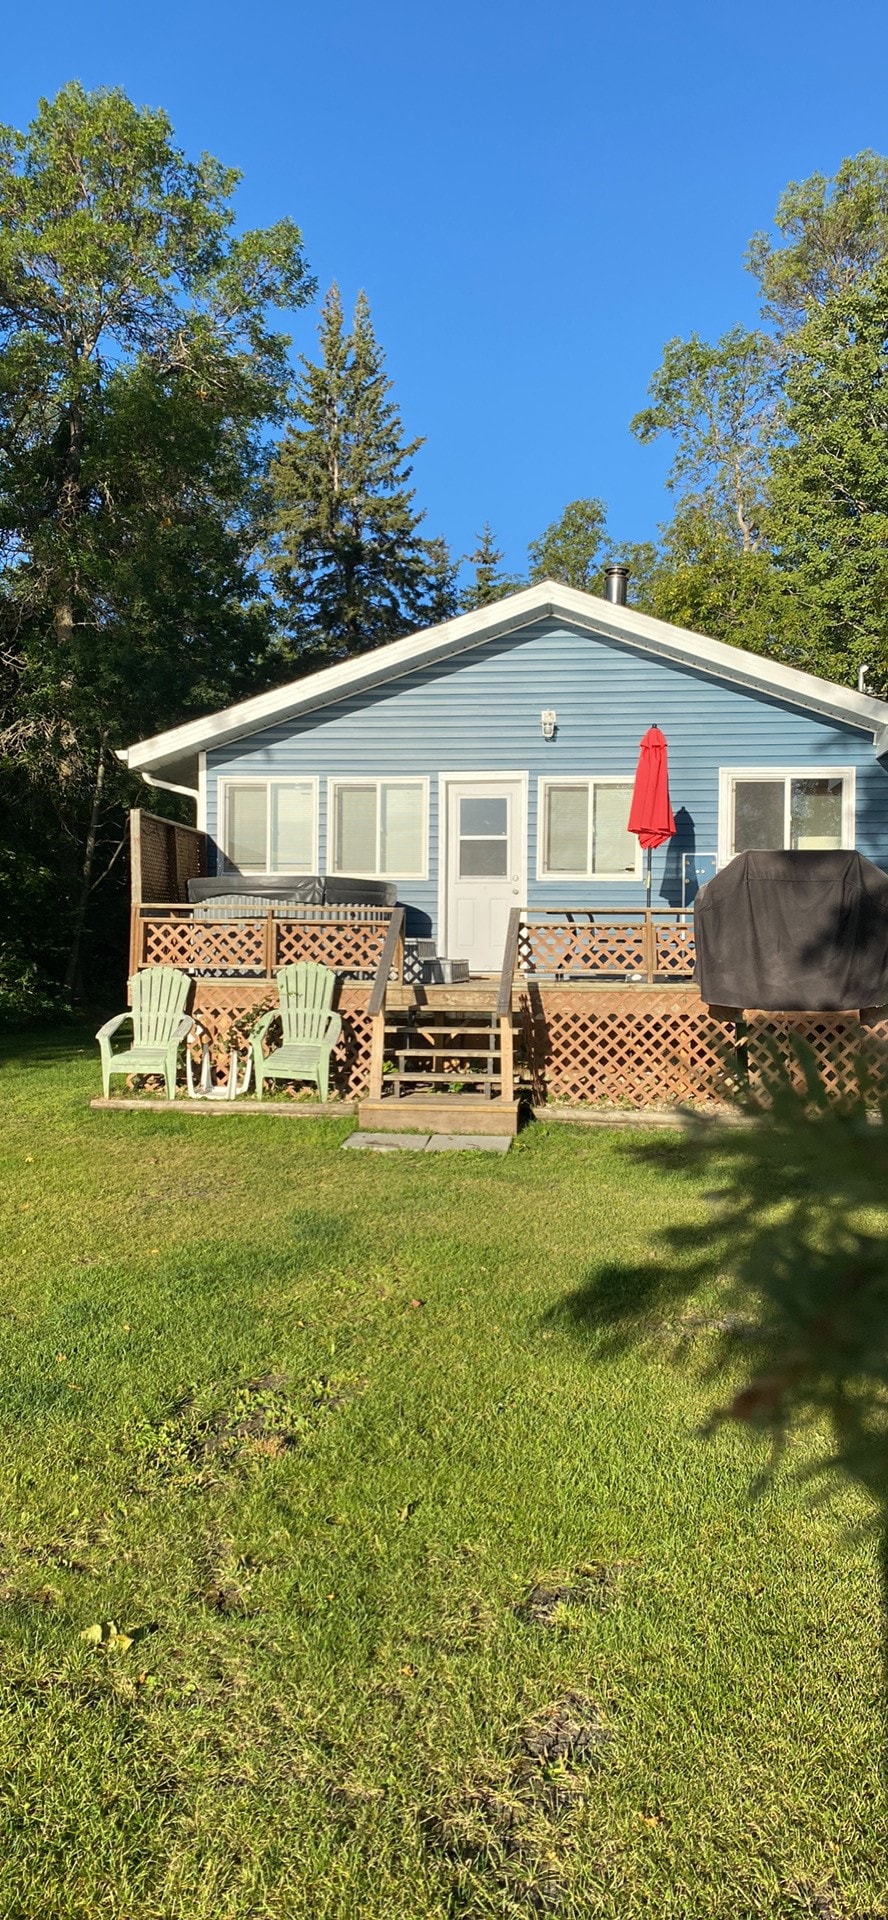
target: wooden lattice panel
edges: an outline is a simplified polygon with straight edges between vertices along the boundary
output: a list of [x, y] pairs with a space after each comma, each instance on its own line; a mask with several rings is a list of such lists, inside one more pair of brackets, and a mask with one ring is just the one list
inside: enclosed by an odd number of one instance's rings
[[[735, 1096], [744, 1084], [734, 1025], [713, 1019], [695, 993], [661, 987], [566, 989], [530, 988], [518, 1011], [534, 1098], [643, 1107], [682, 1103], [719, 1104]], [[796, 1036], [810, 1046], [828, 1094], [839, 1103], [852, 1097], [857, 1087], [857, 1062], [863, 1057], [876, 1092], [888, 1097], [888, 1022], [865, 1028], [854, 1014], [840, 1015], [749, 1013], [746, 1018], [745, 1053], [751, 1092], [767, 1093], [781, 1076], [781, 1064], [801, 1090], [805, 1079], [790, 1036]]]
[[[580, 1005], [542, 994], [542, 1007], [532, 1008], [525, 1039], [530, 1051], [534, 1087], [538, 1095], [583, 1104], [597, 1102], [630, 1106], [667, 1105], [677, 1101], [724, 1100], [734, 1081], [729, 1036], [717, 1022], [710, 1020], [695, 998], [676, 1002], [665, 992], [656, 1005], [607, 1006], [599, 993]], [[652, 995], [639, 993], [639, 1002], [649, 1001]]]
[[273, 918], [270, 923], [267, 915], [237, 915], [232, 912], [217, 920], [189, 915], [152, 915], [143, 910], [140, 916], [141, 966], [173, 965], [196, 975], [236, 978], [263, 975], [283, 965], [300, 960], [314, 960], [328, 966], [344, 977], [374, 979], [388, 931], [388, 920], [297, 919]]
[[804, 1070], [792, 1039], [801, 1040], [814, 1058], [821, 1081], [830, 1097], [840, 1103], [855, 1097], [861, 1062], [876, 1094], [883, 1099], [888, 1095], [888, 1023], [881, 1022], [872, 1027], [864, 1026], [854, 1014], [793, 1014], [755, 1013], [747, 1016], [749, 1077], [752, 1090], [767, 1092], [786, 1075], [800, 1092], [804, 1086]]
[[244, 919], [213, 922], [182, 917], [142, 917], [141, 965], [146, 966], [171, 965], [197, 975], [246, 976], [265, 973], [265, 919]]
[[599, 977], [620, 976], [645, 971], [644, 925], [641, 919], [608, 920], [591, 914], [566, 915], [554, 921], [532, 921], [520, 928], [518, 943], [519, 969], [526, 974], [553, 977], [593, 974]]
[[274, 967], [299, 960], [317, 961], [349, 977], [374, 977], [384, 948], [388, 930], [388, 917], [383, 921], [370, 920], [356, 921], [293, 921], [276, 920], [274, 924]]
[[[216, 1079], [221, 1083], [227, 1078], [227, 1033], [233, 1020], [252, 1015], [259, 1006], [277, 1006], [277, 994], [273, 983], [200, 981], [196, 985], [193, 1012], [209, 1036]], [[331, 1061], [331, 1093], [339, 1097], [355, 1098], [365, 1093], [369, 1083], [371, 1021], [367, 1009], [367, 994], [344, 989], [335, 1003], [342, 1017], [342, 1034]], [[287, 1083], [275, 1083], [275, 1098], [287, 1098]]]
[[654, 919], [655, 941], [655, 971], [658, 976], [672, 978], [692, 978], [696, 959], [693, 921], [690, 916], [684, 925], [669, 922], [662, 924]]

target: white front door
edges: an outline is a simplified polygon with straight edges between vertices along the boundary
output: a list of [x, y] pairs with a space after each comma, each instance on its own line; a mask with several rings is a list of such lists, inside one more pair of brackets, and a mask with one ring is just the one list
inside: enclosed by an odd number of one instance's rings
[[493, 776], [446, 781], [446, 805], [441, 810], [446, 821], [444, 954], [449, 958], [466, 959], [473, 974], [500, 971], [510, 910], [525, 904], [525, 813], [523, 780]]

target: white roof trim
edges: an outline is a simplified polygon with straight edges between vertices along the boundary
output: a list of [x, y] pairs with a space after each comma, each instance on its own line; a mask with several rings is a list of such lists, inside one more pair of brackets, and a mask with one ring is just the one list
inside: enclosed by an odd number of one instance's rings
[[118, 751], [118, 758], [134, 772], [152, 770], [330, 704], [347, 695], [368, 691], [380, 684], [546, 618], [562, 618], [572, 626], [619, 641], [678, 664], [860, 728], [888, 743], [888, 703], [760, 656], [548, 580], [485, 607], [312, 674], [198, 720], [192, 721]]

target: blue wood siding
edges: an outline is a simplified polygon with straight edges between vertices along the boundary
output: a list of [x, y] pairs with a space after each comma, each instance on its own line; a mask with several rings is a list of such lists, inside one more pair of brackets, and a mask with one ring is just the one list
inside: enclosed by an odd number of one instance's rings
[[[401, 898], [435, 927], [438, 908], [439, 772], [526, 772], [529, 777], [528, 906], [644, 904], [644, 882], [537, 880], [537, 779], [603, 775], [633, 777], [640, 737], [652, 722], [661, 726], [668, 740], [671, 796], [680, 829], [678, 841], [654, 854], [653, 904], [679, 904], [677, 852], [695, 849], [702, 858], [718, 848], [718, 768], [750, 766], [853, 766], [856, 770], [857, 847], [868, 857], [888, 868], [888, 775], [874, 757], [872, 736], [640, 652], [628, 645], [547, 620], [337, 704], [250, 736], [207, 754], [207, 832], [213, 840], [218, 828], [218, 776], [317, 775], [320, 779], [320, 869], [328, 868], [328, 778], [430, 775], [429, 878], [402, 883]], [[540, 711], [545, 707], [558, 712], [557, 738], [548, 744], [541, 736]]]

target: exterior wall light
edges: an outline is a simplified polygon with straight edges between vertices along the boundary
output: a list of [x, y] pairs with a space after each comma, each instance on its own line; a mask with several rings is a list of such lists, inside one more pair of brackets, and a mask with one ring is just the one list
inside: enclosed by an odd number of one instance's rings
[[548, 741], [554, 739], [557, 728], [557, 715], [554, 709], [543, 709], [540, 715], [541, 732], [544, 739]]

